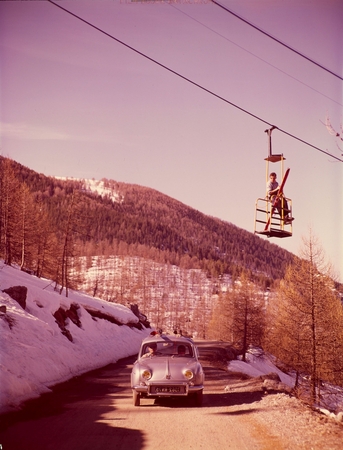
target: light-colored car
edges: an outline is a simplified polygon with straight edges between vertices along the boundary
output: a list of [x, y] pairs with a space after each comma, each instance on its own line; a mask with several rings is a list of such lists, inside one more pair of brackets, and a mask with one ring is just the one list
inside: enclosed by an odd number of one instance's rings
[[202, 403], [204, 384], [204, 372], [199, 360], [198, 350], [193, 341], [189, 338], [171, 335], [158, 334], [145, 338], [142, 342], [137, 361], [134, 363], [131, 375], [131, 387], [133, 391], [133, 404], [139, 407], [141, 398], [178, 397], [187, 397], [193, 400], [196, 405], [201, 407]]

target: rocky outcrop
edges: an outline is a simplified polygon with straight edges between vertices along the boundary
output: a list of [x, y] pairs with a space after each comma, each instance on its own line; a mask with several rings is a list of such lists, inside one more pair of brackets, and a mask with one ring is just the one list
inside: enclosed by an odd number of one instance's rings
[[93, 318], [103, 319], [109, 321], [109, 322], [120, 326], [123, 325], [123, 324], [116, 319], [111, 315], [106, 313], [104, 313], [101, 311], [100, 310], [87, 307], [84, 306], [85, 309], [92, 317]]
[[70, 332], [66, 327], [67, 323], [68, 318], [69, 319], [76, 325], [80, 328], [81, 328], [81, 322], [78, 315], [78, 309], [81, 307], [77, 304], [71, 304], [70, 309], [66, 310], [60, 307], [54, 314], [56, 321], [61, 330], [63, 335], [66, 336], [72, 343], [73, 339], [72, 336]]
[[[82, 327], [78, 311], [81, 307], [77, 303], [73, 303], [67, 310], [60, 307], [53, 315], [63, 335], [67, 337], [73, 343], [73, 338], [71, 332], [67, 328], [68, 323], [68, 319], [72, 321], [76, 325], [80, 328]], [[95, 320], [101, 319], [106, 320], [114, 325], [121, 326], [125, 325], [131, 328], [143, 329], [143, 324], [140, 322], [131, 322], [124, 324], [111, 315], [103, 312], [98, 309], [93, 308], [83, 305], [83, 307], [91, 316]]]
[[23, 286], [14, 286], [1, 291], [7, 294], [13, 299], [18, 302], [21, 307], [25, 310], [26, 306], [27, 291], [27, 287]]
[[84, 306], [85, 310], [91, 315], [94, 320], [99, 319], [103, 319], [108, 321], [119, 326], [121, 326], [125, 325], [131, 328], [136, 328], [142, 331], [143, 327], [143, 326], [141, 322], [135, 323], [137, 322], [129, 322], [125, 324], [124, 324], [120, 322], [115, 318], [111, 315], [103, 312], [99, 310]]
[[131, 304], [130, 307], [131, 310], [138, 318], [140, 322], [144, 327], [149, 328], [150, 328], [150, 323], [147, 318], [147, 316], [140, 312], [137, 304]]
[[[63, 309], [61, 306], [53, 315], [63, 335], [73, 343], [73, 338], [71, 333], [67, 328], [68, 320], [70, 320], [81, 329], [82, 325], [79, 316], [80, 305], [76, 303], [72, 303], [69, 309]], [[25, 310], [26, 309], [27, 287], [23, 286], [14, 286], [3, 290], [3, 292], [9, 295], [13, 299], [18, 302], [21, 307]], [[97, 309], [84, 306], [85, 310], [91, 315], [94, 320], [101, 319], [106, 320], [113, 324], [120, 326], [125, 325], [114, 317]], [[138, 317], [139, 321], [138, 323], [134, 322], [127, 323], [126, 325], [132, 328], [136, 328], [142, 330], [143, 326], [149, 328], [150, 326], [146, 316], [140, 312], [137, 305], [131, 305], [132, 312]], [[7, 317], [5, 305], [0, 306], [0, 314], [5, 317]], [[12, 321], [9, 325], [13, 326]]]

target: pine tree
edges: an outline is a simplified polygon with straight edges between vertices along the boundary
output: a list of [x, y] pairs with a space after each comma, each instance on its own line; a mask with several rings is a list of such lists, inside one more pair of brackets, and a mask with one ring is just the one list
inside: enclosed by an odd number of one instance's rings
[[319, 396], [321, 380], [332, 381], [339, 379], [337, 375], [342, 369], [342, 360], [343, 344], [342, 335], [343, 319], [342, 306], [335, 292], [333, 280], [330, 271], [326, 265], [323, 252], [314, 236], [310, 233], [309, 237], [305, 239], [302, 252], [302, 258], [295, 261], [293, 265], [289, 266], [284, 279], [280, 284], [278, 299], [278, 305], [273, 306], [274, 311], [272, 315], [274, 320], [266, 342], [266, 347], [285, 363], [296, 370], [299, 375], [301, 372], [309, 374], [310, 402], [315, 403]]
[[239, 280], [235, 281], [231, 289], [224, 294], [219, 295], [218, 300], [211, 319], [211, 336], [217, 336], [232, 343], [239, 351], [242, 355], [244, 361], [245, 355], [250, 345], [259, 346], [262, 344], [262, 339], [264, 331], [264, 300], [263, 295], [249, 279], [247, 274], [243, 273]]
[[16, 231], [18, 238], [18, 253], [20, 257], [19, 262], [21, 270], [32, 267], [36, 256], [36, 248], [35, 235], [37, 228], [37, 219], [36, 210], [33, 197], [26, 183], [21, 183], [18, 195], [19, 200], [18, 215], [18, 227]]
[[20, 207], [19, 206], [19, 194], [20, 184], [16, 177], [12, 162], [9, 158], [1, 158], [0, 163], [0, 252], [6, 264], [11, 265], [14, 261], [18, 262], [18, 236], [17, 231], [20, 225], [18, 220]]
[[65, 209], [66, 213], [65, 217], [63, 217], [60, 229], [60, 244], [61, 250], [59, 260], [58, 258], [57, 271], [55, 277], [55, 290], [59, 284], [59, 293], [61, 294], [65, 288], [67, 298], [68, 296], [69, 289], [76, 289], [78, 285], [81, 282], [80, 277], [81, 273], [77, 269], [77, 258], [76, 246], [78, 238], [80, 239], [85, 236], [85, 232], [84, 223], [80, 220], [84, 209], [79, 192], [71, 187], [72, 191], [71, 197], [68, 200], [68, 204]]

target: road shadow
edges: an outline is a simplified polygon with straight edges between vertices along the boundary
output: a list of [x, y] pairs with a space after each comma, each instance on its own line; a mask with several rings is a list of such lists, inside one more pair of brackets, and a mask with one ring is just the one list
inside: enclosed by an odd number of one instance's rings
[[133, 429], [125, 428], [123, 418], [116, 416], [116, 408], [113, 399], [128, 389], [120, 384], [129, 377], [130, 369], [128, 363], [132, 362], [131, 357], [108, 366], [88, 373], [52, 387], [51, 392], [43, 395], [39, 398], [25, 402], [20, 411], [11, 412], [0, 416], [0, 443], [4, 450], [53, 450], [57, 449], [70, 450], [94, 450], [98, 449], [139, 450], [144, 447], [144, 435], [142, 431]]
[[[226, 406], [235, 406], [251, 404], [260, 401], [264, 396], [263, 392], [238, 392], [236, 393], [232, 392], [228, 393], [224, 392], [220, 393], [206, 393], [206, 390], [203, 396], [203, 401], [202, 408], [216, 408]], [[143, 408], [162, 407], [169, 408], [199, 408], [192, 399], [185, 397], [169, 397], [154, 399], [153, 403], [147, 399], [142, 399], [140, 407]]]
[[203, 406], [210, 407], [233, 406], [245, 405], [254, 403], [260, 401], [264, 396], [263, 392], [258, 392], [242, 392], [218, 393], [214, 393], [204, 394]]

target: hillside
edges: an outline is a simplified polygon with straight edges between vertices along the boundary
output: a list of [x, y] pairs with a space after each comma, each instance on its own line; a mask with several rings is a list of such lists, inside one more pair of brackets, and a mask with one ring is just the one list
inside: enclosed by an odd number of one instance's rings
[[150, 333], [151, 328], [145, 328], [134, 313], [125, 306], [106, 302], [102, 300], [88, 296], [81, 292], [73, 292], [69, 299], [56, 293], [48, 280], [38, 278], [5, 264], [0, 259], [0, 328], [2, 343], [0, 350], [0, 377], [1, 381], [0, 392], [0, 414], [8, 410], [16, 409], [23, 401], [49, 391], [51, 386], [96, 368], [115, 362], [119, 359], [137, 353], [142, 339]]
[[[26, 185], [37, 205], [46, 213], [46, 219], [50, 224], [50, 231], [57, 236], [57, 244], [62, 242], [65, 231], [69, 225], [76, 246], [73, 251], [75, 256], [83, 256], [125, 253], [187, 268], [201, 269], [214, 278], [227, 273], [235, 278], [243, 271], [249, 271], [258, 283], [267, 286], [275, 280], [282, 278], [286, 267], [295, 256], [274, 244], [232, 224], [204, 214], [170, 197], [150, 188], [103, 179], [99, 183], [92, 180], [59, 179], [39, 174], [13, 161], [1, 157], [0, 162], [2, 166], [11, 165], [12, 176], [20, 186]], [[20, 252], [14, 248], [13, 254]], [[35, 271], [35, 267], [27, 267]]]

